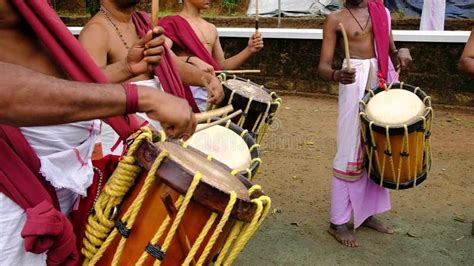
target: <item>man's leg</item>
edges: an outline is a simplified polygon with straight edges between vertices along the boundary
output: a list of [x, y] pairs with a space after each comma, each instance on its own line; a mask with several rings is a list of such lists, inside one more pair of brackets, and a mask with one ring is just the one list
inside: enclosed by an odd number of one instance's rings
[[340, 180], [337, 178], [333, 177], [332, 180], [331, 196], [330, 227], [328, 231], [334, 238], [342, 244], [349, 247], [357, 247], [358, 245], [353, 232], [350, 231], [347, 225], [351, 217], [352, 209], [348, 191], [347, 182]]

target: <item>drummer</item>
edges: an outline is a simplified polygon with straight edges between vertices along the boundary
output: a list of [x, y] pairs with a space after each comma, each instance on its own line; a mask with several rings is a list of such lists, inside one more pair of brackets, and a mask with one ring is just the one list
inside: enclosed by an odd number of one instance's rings
[[[372, 88], [397, 78], [392, 63], [402, 68], [406, 68], [411, 62], [411, 57], [408, 49], [397, 49], [392, 38], [389, 13], [381, 1], [369, 0], [346, 0], [343, 8], [327, 16], [323, 30], [323, 40], [318, 72], [323, 79], [339, 83], [339, 111], [337, 137], [337, 151], [333, 164], [333, 173], [331, 193], [330, 227], [328, 231], [338, 241], [347, 247], [357, 247], [358, 243], [353, 233], [347, 226], [353, 214], [354, 228], [365, 226], [380, 232], [389, 234], [393, 233], [393, 229], [380, 221], [373, 215], [387, 211], [391, 208], [388, 190], [378, 186], [369, 180], [363, 162], [363, 152], [360, 140], [358, 113], [358, 103], [364, 93], [371, 69], [373, 74], [368, 87]], [[343, 23], [347, 32], [352, 69], [347, 68], [344, 63], [343, 68], [337, 69], [332, 68], [335, 50], [338, 43], [342, 51], [343, 44], [338, 23]]]
[[[214, 70], [232, 70], [237, 69], [244, 63], [254, 54], [262, 50], [264, 45], [262, 35], [258, 32], [253, 33], [249, 39], [247, 46], [238, 54], [226, 59], [220, 43], [217, 28], [212, 24], [204, 20], [201, 15], [201, 11], [210, 8], [210, 1], [201, 1], [183, 0], [183, 8], [179, 14], [174, 16], [169, 16], [161, 19], [159, 24], [165, 29], [165, 34], [168, 38], [167, 43], [183, 61], [204, 71], [214, 74]], [[206, 98], [208, 94], [206, 88], [201, 87], [191, 86], [191, 90], [201, 111], [205, 109], [207, 104]]]
[[[99, 12], [86, 24], [79, 37], [80, 43], [103, 70], [110, 82], [114, 83], [128, 81], [133, 81], [143, 85], [151, 86], [156, 88], [161, 87], [167, 92], [178, 96], [182, 92], [195, 112], [199, 111], [189, 89], [181, 84], [204, 86], [204, 81], [200, 78], [204, 78], [207, 82], [210, 92], [209, 102], [216, 104], [223, 100], [224, 94], [219, 80], [213, 75], [195, 68], [176, 57], [171, 51], [165, 51], [163, 44], [165, 39], [162, 28], [154, 27], [154, 41], [159, 47], [153, 49], [158, 53], [162, 53], [152, 57], [148, 56], [149, 61], [143, 60], [142, 52], [145, 39], [152, 33], [148, 30], [150, 19], [145, 13], [136, 12], [135, 8], [139, 1], [131, 0], [100, 0], [101, 6]], [[115, 154], [120, 155], [123, 151], [123, 145], [117, 142], [118, 136], [108, 125], [103, 125], [101, 138], [103, 154]], [[145, 119], [150, 120], [153, 126], [160, 127], [160, 125], [143, 115]], [[153, 64], [157, 69], [150, 71], [149, 64]], [[152, 53], [149, 51], [145, 51], [145, 56]], [[172, 65], [171, 59], [175, 61]], [[144, 32], [148, 34], [139, 34]], [[158, 61], [162, 63], [157, 65]]]

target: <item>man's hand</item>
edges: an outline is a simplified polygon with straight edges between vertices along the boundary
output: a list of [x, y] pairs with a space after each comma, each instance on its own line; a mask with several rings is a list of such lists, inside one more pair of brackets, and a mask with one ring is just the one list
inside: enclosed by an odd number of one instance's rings
[[151, 88], [144, 86], [139, 86], [139, 111], [144, 112], [152, 119], [159, 121], [164, 129], [167, 135], [172, 138], [182, 138], [185, 140], [192, 136], [196, 128], [197, 123], [193, 112], [186, 100], [179, 98], [156, 89]]
[[195, 66], [199, 69], [207, 73], [214, 75], [214, 68], [212, 65], [208, 64], [199, 58], [193, 56], [187, 61], [191, 64]]
[[153, 30], [148, 31], [145, 36], [136, 42], [128, 52], [127, 56], [126, 61], [128, 65], [128, 69], [130, 73], [136, 76], [141, 74], [148, 73], [149, 69], [149, 66], [158, 65], [161, 61], [161, 55], [164, 53], [165, 49], [163, 45], [166, 39], [163, 33], [164, 32], [163, 28], [159, 27], [154, 27]]
[[334, 81], [339, 82], [343, 84], [351, 84], [355, 82], [356, 71], [352, 67], [351, 69], [347, 68], [343, 68], [340, 70], [336, 70], [334, 73], [333, 78], [334, 76]]
[[217, 77], [214, 76], [213, 75], [207, 85], [208, 93], [208, 102], [212, 104], [219, 104], [224, 98], [224, 94], [222, 85], [220, 81]]
[[260, 32], [256, 32], [250, 37], [248, 43], [248, 47], [252, 53], [254, 53], [258, 52], [263, 49], [264, 45], [262, 36]]
[[397, 53], [391, 55], [392, 62], [393, 62], [396, 68], [400, 68], [400, 67], [404, 70], [406, 70], [408, 68], [412, 61], [412, 58], [409, 49], [405, 48], [400, 48]]

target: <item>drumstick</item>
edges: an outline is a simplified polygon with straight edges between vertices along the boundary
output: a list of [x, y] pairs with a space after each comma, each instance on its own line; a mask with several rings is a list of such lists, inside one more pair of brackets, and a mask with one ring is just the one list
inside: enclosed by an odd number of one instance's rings
[[396, 79], [398, 79], [400, 75], [401, 69], [400, 67], [397, 71], [395, 76], [388, 87], [387, 86], [387, 90], [390, 90]]
[[248, 70], [219, 70], [214, 72], [217, 74], [223, 73], [226, 74], [233, 74], [250, 73], [261, 73], [261, 70], [255, 69], [250, 69]]
[[158, 22], [159, 6], [159, 0], [152, 0], [152, 7], [151, 5], [152, 12], [151, 17], [152, 23], [152, 27], [153, 27], [157, 26]]
[[256, 8], [255, 23], [255, 31], [258, 32], [259, 28], [259, 3], [258, 5], [259, 0], [256, 0]]
[[347, 63], [347, 68], [351, 69], [350, 56], [349, 46], [347, 34], [344, 27], [342, 23], [339, 23], [341, 30], [343, 36], [344, 44], [345, 55]]
[[230, 115], [215, 121], [211, 123], [203, 124], [203, 126], [196, 129], [195, 133], [213, 126], [216, 125], [220, 124], [229, 120], [233, 118], [242, 113], [242, 110], [239, 110], [231, 114]]
[[210, 118], [223, 115], [233, 111], [234, 109], [232, 105], [227, 105], [227, 106], [209, 111], [195, 114], [196, 119], [198, 123], [201, 123], [209, 119]]

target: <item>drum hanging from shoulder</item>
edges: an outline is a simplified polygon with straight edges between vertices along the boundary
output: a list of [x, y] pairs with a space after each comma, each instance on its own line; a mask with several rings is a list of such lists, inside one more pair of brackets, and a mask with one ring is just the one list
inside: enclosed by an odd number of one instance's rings
[[[228, 121], [197, 132], [185, 143], [205, 154], [205, 155], [223, 163], [227, 166], [232, 169], [232, 174], [239, 173], [250, 180], [254, 178], [259, 168], [262, 163], [260, 146], [247, 130], [245, 130], [228, 120]], [[201, 126], [206, 126], [206, 124], [199, 124], [197, 130]]]
[[275, 92], [271, 92], [263, 86], [236, 76], [229, 78], [224, 74], [220, 75], [224, 89], [225, 97], [223, 104], [232, 104], [235, 110], [241, 109], [244, 113], [234, 122], [239, 126], [250, 131], [254, 136], [258, 143], [260, 144], [269, 126], [272, 124], [273, 120], [276, 116], [278, 110], [282, 103], [282, 99], [277, 96]]
[[231, 264], [253, 234], [258, 228], [267, 214], [271, 204], [270, 198], [264, 195], [259, 186], [255, 186], [239, 174], [231, 175], [228, 167], [205, 156], [200, 152], [190, 147], [185, 148], [180, 144], [168, 141], [151, 143], [151, 132], [146, 127], [129, 147], [114, 173], [109, 179], [96, 201], [92, 214], [89, 216], [82, 251], [85, 258], [84, 265], [165, 265], [206, 265], [215, 260], [216, 265]]
[[431, 150], [430, 139], [433, 114], [430, 97], [418, 87], [401, 83], [395, 85], [389, 90], [379, 88], [374, 91], [370, 90], [362, 99], [359, 106], [360, 111], [361, 133], [364, 142], [368, 173], [372, 180], [384, 187], [397, 190], [411, 188], [423, 182], [426, 178], [431, 165]]

